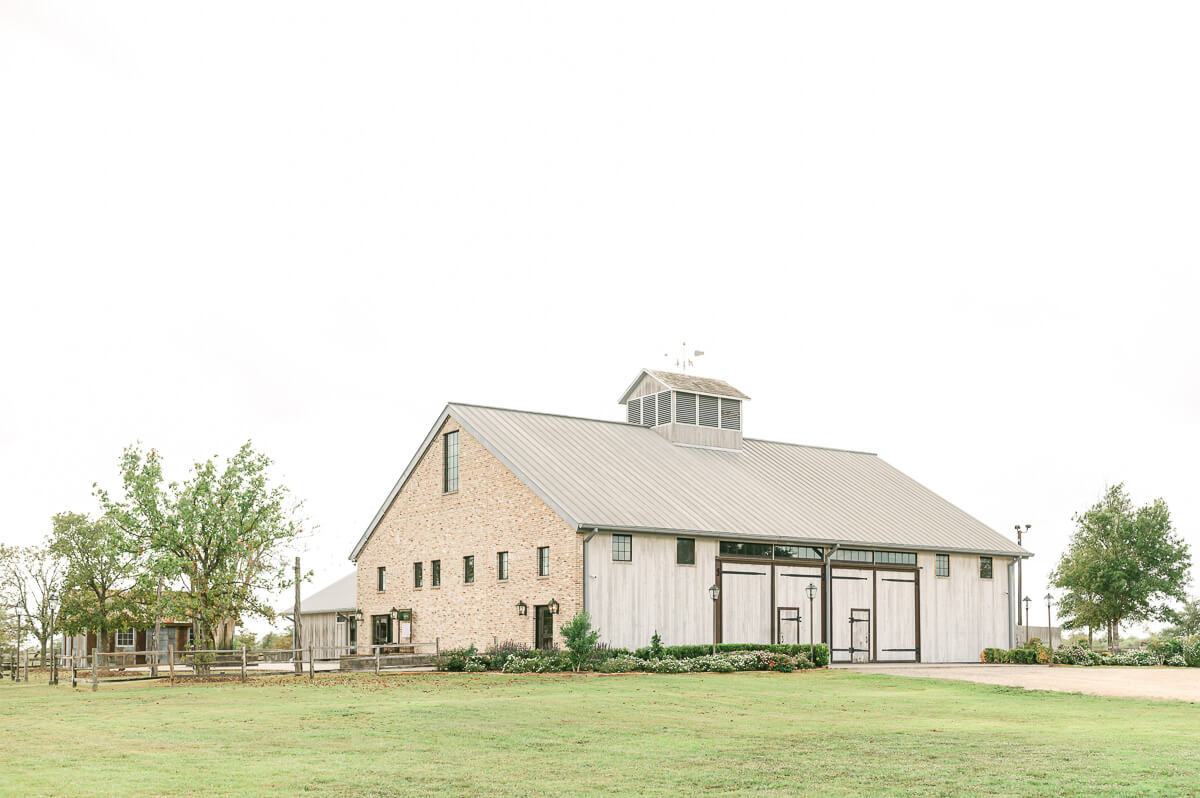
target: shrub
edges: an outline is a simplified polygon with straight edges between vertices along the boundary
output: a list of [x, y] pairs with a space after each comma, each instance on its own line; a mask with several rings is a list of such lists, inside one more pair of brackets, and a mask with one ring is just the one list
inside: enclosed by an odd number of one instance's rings
[[1184, 667], [1187, 665], [1185, 657], [1181, 654], [1175, 654], [1168, 658], [1165, 664], [1174, 667]]
[[599, 632], [593, 629], [590, 616], [587, 612], [579, 612], [566, 624], [561, 627], [560, 631], [564, 639], [568, 652], [566, 656], [574, 671], [578, 672], [582, 668], [589, 665], [594, 655], [599, 638]]
[[530, 645], [516, 642], [510, 640], [490, 648], [482, 654], [488, 670], [498, 671], [502, 669], [510, 655], [524, 656], [535, 656], [534, 652]]
[[435, 667], [438, 671], [459, 672], [466, 670], [468, 663], [477, 662], [484, 664], [482, 670], [487, 668], [486, 660], [478, 655], [474, 646], [463, 649], [449, 649], [442, 651], [436, 656], [434, 661]]
[[596, 671], [603, 673], [625, 673], [637, 671], [644, 669], [644, 661], [628, 656], [616, 656], [605, 660], [598, 665]]
[[510, 655], [500, 670], [505, 673], [546, 673], [557, 672], [569, 669], [570, 665], [567, 659], [562, 654], [551, 652], [544, 655], [530, 657], [526, 657], [515, 654]]
[[[803, 655], [816, 667], [823, 667], [829, 665], [829, 647], [822, 643], [815, 644], [811, 653], [807, 644], [758, 644], [737, 643], [716, 645], [717, 653], [726, 653], [750, 651], [769, 651], [787, 654], [792, 656]], [[661, 656], [667, 656], [682, 659], [689, 659], [711, 655], [713, 647], [709, 645], [684, 645], [663, 647]], [[652, 647], [643, 647], [633, 652], [634, 657], [642, 659], [653, 659]]]
[[648, 653], [648, 659], [662, 659], [665, 655], [660, 636], [656, 630], [651, 638], [651, 642]]
[[1184, 659], [1187, 667], [1200, 667], [1200, 635], [1196, 635], [1188, 638], [1181, 639], [1181, 655]]

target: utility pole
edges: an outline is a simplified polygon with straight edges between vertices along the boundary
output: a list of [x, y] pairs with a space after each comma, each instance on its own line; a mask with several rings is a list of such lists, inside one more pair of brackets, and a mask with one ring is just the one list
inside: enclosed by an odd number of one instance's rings
[[301, 573], [300, 556], [295, 557], [294, 572], [295, 589], [294, 596], [293, 627], [293, 651], [296, 675], [303, 675], [303, 661], [301, 646], [301, 589], [300, 585]]
[[[1016, 594], [1018, 601], [1023, 594], [1023, 557], [1018, 557], [1017, 561], [1018, 581], [1018, 589]], [[1026, 523], [1023, 529], [1019, 524], [1014, 526], [1017, 536], [1017, 541], [1019, 548], [1022, 544], [1023, 532], [1028, 532], [1032, 525]], [[1018, 606], [1017, 619], [1017, 624], [1020, 625], [1020, 613]], [[1025, 625], [1028, 626], [1028, 620]]]
[[159, 660], [158, 649], [160, 637], [160, 613], [161, 599], [163, 584], [163, 579], [160, 577], [157, 584], [155, 608], [155, 621], [153, 629], [154, 640], [152, 645], [145, 646], [147, 649], [155, 652], [153, 655], [153, 662], [151, 666], [151, 677], [157, 677], [158, 673], [157, 665]]

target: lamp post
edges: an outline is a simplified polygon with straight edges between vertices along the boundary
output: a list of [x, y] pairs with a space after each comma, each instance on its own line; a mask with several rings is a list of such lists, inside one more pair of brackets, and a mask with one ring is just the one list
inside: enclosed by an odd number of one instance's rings
[[708, 591], [713, 603], [713, 625], [714, 623], [713, 634], [712, 652], [715, 656], [716, 650], [717, 624], [717, 602], [719, 598], [721, 589], [720, 586], [714, 583]]
[[1049, 665], [1053, 667], [1053, 637], [1051, 621], [1051, 615], [1052, 595], [1048, 592], [1045, 597], [1047, 609], [1047, 633], [1049, 649]]
[[58, 684], [57, 669], [57, 658], [54, 651], [55, 643], [55, 623], [56, 615], [59, 609], [59, 599], [56, 593], [51, 592], [48, 597], [48, 604], [50, 615], [50, 624], [49, 645], [51, 658], [49, 679], [48, 684], [52, 686]]
[[[1023, 557], [1017, 557], [1018, 587], [1017, 593], [1019, 597], [1023, 592]], [[1018, 547], [1022, 546], [1022, 539], [1023, 533], [1028, 532], [1032, 525], [1024, 524], [1024, 531], [1019, 524], [1014, 526], [1017, 536]], [[1020, 626], [1020, 616], [1018, 611], [1017, 621]], [[1028, 626], [1028, 619], [1025, 625]]]
[[22, 613], [18, 610], [16, 613], [17, 624], [16, 645], [16, 657], [14, 665], [14, 682], [20, 682], [20, 649], [22, 630], [21, 631]]
[[816, 591], [816, 585], [810, 582], [806, 589], [806, 592], [810, 602], [810, 613], [809, 617], [810, 635], [810, 647], [809, 656], [815, 666], [814, 633], [814, 629], [815, 625], [814, 621], [815, 617], [814, 612], [814, 603]]
[[1024, 642], [1028, 644], [1029, 636], [1029, 618], [1030, 606], [1032, 599], [1026, 595], [1022, 600], [1025, 606], [1025, 625], [1026, 633]]

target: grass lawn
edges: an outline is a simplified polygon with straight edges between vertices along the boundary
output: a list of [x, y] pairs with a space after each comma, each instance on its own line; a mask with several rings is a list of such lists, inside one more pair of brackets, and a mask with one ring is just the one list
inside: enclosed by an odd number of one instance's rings
[[961, 794], [1048, 795], [1200, 795], [1200, 705], [1037, 692], [960, 682], [818, 671], [789, 674], [762, 673], [594, 676], [466, 674], [319, 676], [314, 683], [289, 677], [261, 677], [249, 684], [198, 684], [171, 687], [162, 682], [103, 686], [98, 694], [64, 687], [0, 683], [0, 788], [1, 795], [293, 795], [582, 795], [755, 793], [761, 795]]

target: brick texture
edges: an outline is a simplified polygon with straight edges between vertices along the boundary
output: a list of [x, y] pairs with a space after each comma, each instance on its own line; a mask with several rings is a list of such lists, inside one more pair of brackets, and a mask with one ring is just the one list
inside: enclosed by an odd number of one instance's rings
[[[582, 607], [582, 538], [477, 441], [450, 417], [436, 436], [359, 555], [357, 566], [357, 601], [365, 622], [358, 636], [361, 644], [370, 644], [370, 616], [388, 613], [393, 608], [413, 610], [412, 639], [420, 643], [439, 639], [442, 648], [492, 645], [494, 640], [534, 644], [534, 606], [557, 600], [562, 608], [554, 619], [555, 641], [561, 646], [559, 627]], [[443, 493], [443, 434], [459, 430], [459, 489], [454, 493]], [[536, 551], [541, 545], [550, 547], [550, 568], [548, 577], [537, 577]], [[497, 580], [497, 552], [509, 552], [509, 579]], [[475, 581], [464, 584], [463, 556], [475, 556]], [[432, 587], [432, 560], [441, 560], [441, 587]], [[423, 562], [423, 588], [414, 588], [413, 563]], [[377, 567], [386, 566], [385, 591], [377, 590]], [[530, 607], [526, 616], [518, 616], [518, 600]]]

